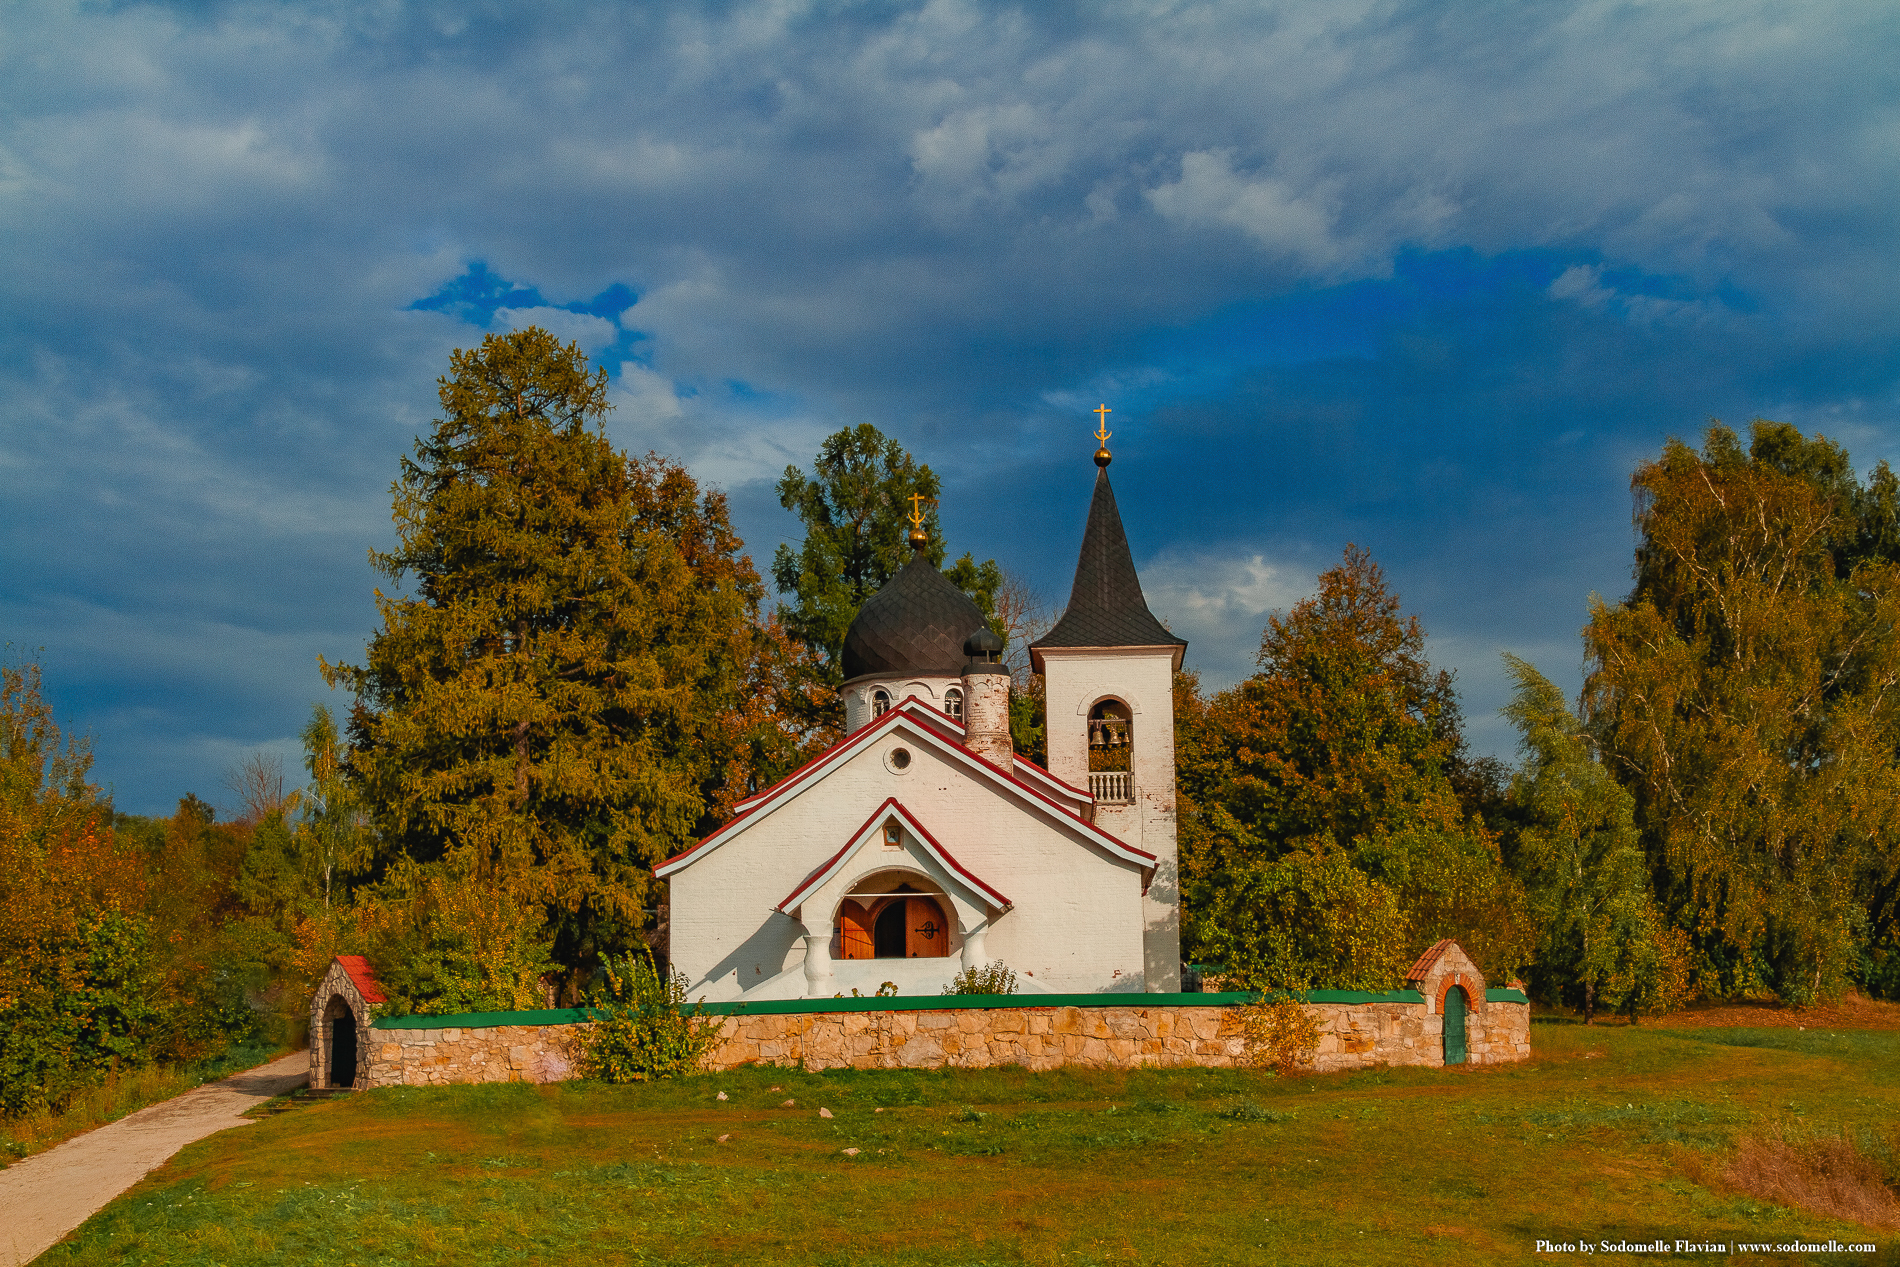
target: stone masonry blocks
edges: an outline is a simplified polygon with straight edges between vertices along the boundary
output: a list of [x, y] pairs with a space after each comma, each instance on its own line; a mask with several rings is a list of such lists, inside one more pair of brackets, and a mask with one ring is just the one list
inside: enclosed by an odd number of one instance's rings
[[[725, 1018], [704, 1067], [717, 1072], [747, 1065], [800, 1065], [807, 1069], [980, 1068], [1011, 1063], [1039, 1070], [1071, 1065], [1112, 1068], [1151, 1066], [1227, 1067], [1246, 1063], [1247, 1053], [1232, 1007], [1224, 1006], [1131, 1006], [806, 1013]], [[366, 1043], [365, 1087], [489, 1081], [551, 1082], [576, 1077], [589, 1023], [452, 1029], [375, 1029]], [[1308, 1004], [1322, 1035], [1308, 1067], [1323, 1072], [1387, 1065], [1442, 1065], [1442, 1017], [1428, 1003], [1382, 1002]], [[1490, 1002], [1468, 1016], [1468, 1061], [1476, 1066], [1529, 1058], [1529, 1007], [1522, 1003]]]

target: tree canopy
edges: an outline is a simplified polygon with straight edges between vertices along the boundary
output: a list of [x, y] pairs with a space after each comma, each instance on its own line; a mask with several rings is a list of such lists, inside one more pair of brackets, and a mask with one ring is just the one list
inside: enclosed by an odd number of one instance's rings
[[1693, 941], [1699, 989], [1718, 994], [1769, 992], [1797, 1002], [1838, 992], [1853, 976], [1879, 975], [1872, 957], [1892, 956], [1900, 745], [1900, 575], [1895, 566], [1895, 481], [1883, 463], [1863, 487], [1838, 446], [1779, 424], [1757, 423], [1746, 453], [1732, 430], [1711, 426], [1701, 454], [1675, 440], [1633, 476], [1640, 536], [1634, 590], [1623, 604], [1594, 603], [1584, 637], [1590, 662], [1583, 713], [1610, 768], [1633, 795], [1657, 898]]
[[[1419, 620], [1401, 615], [1399, 602], [1366, 550], [1349, 547], [1341, 564], [1320, 575], [1317, 594], [1268, 622], [1258, 657], [1260, 672], [1207, 701], [1184, 699], [1177, 710], [1181, 846], [1187, 939], [1196, 952], [1232, 963], [1264, 956], [1268, 943], [1241, 930], [1266, 927], [1259, 914], [1263, 895], [1298, 892], [1305, 907], [1389, 911], [1389, 926], [1344, 956], [1323, 937], [1304, 949], [1304, 975], [1320, 985], [1391, 983], [1407, 951], [1444, 936], [1458, 938], [1491, 975], [1509, 975], [1526, 962], [1531, 937], [1518, 888], [1501, 866], [1496, 839], [1462, 804], [1450, 778], [1462, 755], [1460, 720], [1451, 676], [1429, 668]], [[1274, 963], [1292, 963], [1288, 952], [1273, 950]]]
[[531, 327], [456, 353], [439, 387], [443, 413], [392, 487], [399, 546], [371, 561], [408, 593], [377, 594], [382, 621], [362, 666], [324, 665], [329, 682], [353, 687], [350, 772], [380, 839], [379, 873], [390, 876], [396, 859], [447, 863], [458, 873], [513, 889], [553, 911], [569, 958], [623, 949], [652, 894], [651, 866], [707, 831], [744, 787], [750, 753], [748, 683], [760, 650], [758, 578], [730, 526], [723, 494], [702, 491], [680, 465], [655, 455], [629, 461], [598, 426], [609, 406], [605, 371], [591, 374], [579, 349]]
[[1652, 899], [1631, 796], [1597, 759], [1588, 735], [1553, 684], [1526, 661], [1506, 653], [1506, 664], [1518, 687], [1504, 713], [1519, 729], [1526, 759], [1510, 791], [1525, 820], [1512, 837], [1510, 864], [1527, 888], [1533, 915], [1541, 932], [1532, 979], [1545, 994], [1579, 1003], [1587, 1025], [1600, 1004], [1636, 1015], [1678, 1005], [1688, 993], [1688, 942], [1679, 929], [1668, 927]]
[[[842, 682], [841, 653], [850, 624], [866, 601], [880, 589], [913, 557], [907, 541], [913, 504], [924, 513], [930, 540], [924, 556], [940, 569], [947, 552], [936, 507], [941, 485], [934, 471], [914, 459], [901, 445], [869, 423], [837, 431], [823, 441], [810, 474], [789, 465], [776, 488], [782, 506], [796, 513], [806, 530], [799, 548], [781, 544], [774, 557], [771, 575], [780, 594], [789, 596], [776, 610], [788, 636], [810, 653], [804, 669], [807, 689], [792, 701], [808, 724], [835, 733], [842, 724], [842, 706], [835, 693]], [[1000, 634], [996, 600], [1004, 578], [994, 559], [978, 564], [967, 551], [944, 574], [969, 595]]]

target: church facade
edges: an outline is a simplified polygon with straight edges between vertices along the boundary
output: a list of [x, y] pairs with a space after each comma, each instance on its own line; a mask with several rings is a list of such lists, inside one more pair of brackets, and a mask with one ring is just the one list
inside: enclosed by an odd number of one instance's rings
[[1107, 473], [1109, 454], [1102, 449], [1070, 602], [1055, 627], [1029, 649], [1046, 688], [1049, 767], [1045, 770], [1013, 752], [1009, 726], [1009, 676], [997, 658], [1003, 646], [972, 602], [923, 557], [928, 538], [913, 532], [914, 557], [858, 612], [842, 649], [847, 738], [779, 783], [738, 804], [734, 817], [696, 846], [655, 868], [669, 884], [671, 957], [695, 997], [718, 1002], [878, 993], [937, 994], [962, 970], [1001, 962], [1015, 972], [1019, 993], [1171, 992], [1179, 989], [1179, 894], [1176, 867], [1172, 685], [1186, 645], [1157, 621], [1145, 603]]

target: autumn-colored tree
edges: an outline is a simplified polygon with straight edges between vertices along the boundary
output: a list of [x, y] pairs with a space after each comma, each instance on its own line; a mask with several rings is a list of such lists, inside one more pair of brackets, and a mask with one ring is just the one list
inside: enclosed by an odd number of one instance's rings
[[[798, 549], [780, 545], [771, 572], [779, 593], [789, 596], [776, 612], [788, 637], [810, 652], [797, 696], [787, 696], [788, 707], [806, 710], [799, 720], [830, 739], [842, 734], [843, 705], [836, 693], [843, 680], [841, 656], [848, 627], [866, 601], [910, 561], [909, 518], [914, 508], [924, 514], [931, 541], [925, 557], [940, 568], [946, 553], [935, 505], [940, 486], [937, 475], [869, 423], [835, 432], [822, 443], [810, 476], [790, 465], [776, 487], [782, 506], [798, 515], [807, 533]], [[970, 596], [1000, 635], [1009, 633], [997, 619], [996, 597], [1005, 580], [994, 559], [978, 564], [967, 551], [944, 574]]]
[[0, 1115], [58, 1106], [113, 1066], [146, 1064], [162, 1022], [162, 994], [152, 953], [152, 923], [143, 910], [146, 894], [142, 868], [115, 846], [109, 810], [87, 778], [92, 758], [84, 742], [64, 741], [42, 693], [38, 665], [0, 665]]
[[1504, 713], [1519, 729], [1526, 758], [1510, 792], [1527, 819], [1513, 841], [1510, 864], [1525, 885], [1541, 935], [1533, 978], [1540, 993], [1575, 999], [1589, 1025], [1599, 1005], [1629, 1012], [1662, 1011], [1683, 1001], [1688, 985], [1688, 939], [1665, 921], [1652, 898], [1631, 797], [1596, 758], [1591, 741], [1555, 686], [1528, 662], [1507, 653], [1506, 666], [1518, 687]]
[[1767, 992], [1797, 1003], [1836, 993], [1892, 949], [1897, 852], [1891, 842], [1900, 823], [1900, 635], [1900, 570], [1894, 566], [1895, 482], [1883, 465], [1866, 488], [1857, 483], [1840, 448], [1778, 424], [1757, 423], [1747, 453], [1730, 429], [1712, 426], [1701, 454], [1675, 440], [1633, 476], [1640, 538], [1634, 591], [1621, 605], [1595, 601], [1584, 639], [1592, 661], [1582, 710], [1608, 766], [1632, 793], [1658, 900], [1694, 943], [1699, 989], [1725, 995]]
[[716, 825], [750, 738], [732, 720], [746, 713], [748, 680], [759, 652], [759, 580], [730, 526], [724, 495], [702, 491], [682, 467], [656, 455], [630, 461], [598, 429], [609, 406], [605, 371], [592, 375], [580, 350], [531, 327], [456, 353], [439, 387], [443, 413], [394, 484], [398, 548], [371, 559], [408, 593], [378, 596], [382, 619], [363, 666], [324, 665], [328, 681], [353, 687], [351, 775], [376, 832], [384, 876], [400, 857], [436, 864], [546, 905], [557, 930], [562, 961], [577, 965], [633, 942], [655, 893], [650, 867]]
[[[1236, 929], [1259, 925], [1257, 894], [1288, 891], [1295, 875], [1309, 905], [1364, 903], [1387, 909], [1373, 884], [1389, 891], [1398, 934], [1374, 939], [1380, 950], [1369, 958], [1338, 960], [1334, 970], [1364, 977], [1351, 963], [1376, 961], [1400, 969], [1389, 947], [1455, 936], [1490, 975], [1507, 976], [1525, 963], [1533, 936], [1518, 887], [1501, 865], [1495, 840], [1480, 821], [1468, 817], [1449, 778], [1462, 752], [1457, 703], [1449, 674], [1432, 671], [1423, 654], [1424, 634], [1416, 617], [1405, 618], [1367, 551], [1350, 546], [1341, 565], [1320, 575], [1317, 594], [1269, 621], [1258, 656], [1261, 672], [1203, 703], [1190, 698], [1176, 705], [1185, 937], [1196, 955], [1235, 945]], [[1336, 854], [1350, 861], [1351, 878], [1331, 862]]]

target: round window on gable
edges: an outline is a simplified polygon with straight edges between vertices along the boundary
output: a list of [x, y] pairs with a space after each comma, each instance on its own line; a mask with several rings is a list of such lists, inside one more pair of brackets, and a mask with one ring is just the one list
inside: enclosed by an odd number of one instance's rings
[[946, 714], [952, 718], [962, 720], [964, 715], [963, 698], [961, 690], [957, 688], [949, 688], [945, 693], [944, 697]]
[[889, 768], [895, 772], [902, 773], [907, 770], [912, 761], [912, 754], [907, 748], [897, 747], [890, 750], [886, 755], [886, 762]]
[[889, 693], [882, 689], [876, 689], [872, 695], [872, 707], [873, 717], [881, 717], [891, 708], [891, 701]]

